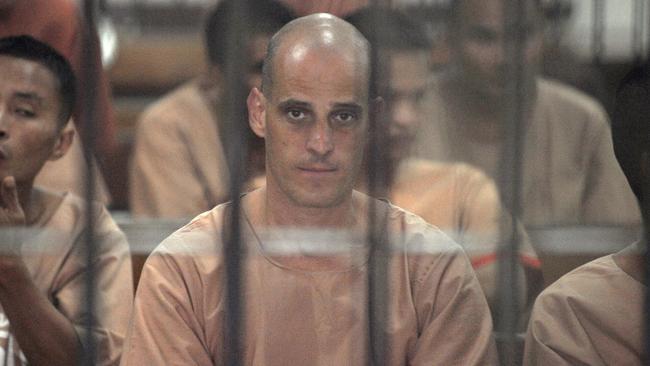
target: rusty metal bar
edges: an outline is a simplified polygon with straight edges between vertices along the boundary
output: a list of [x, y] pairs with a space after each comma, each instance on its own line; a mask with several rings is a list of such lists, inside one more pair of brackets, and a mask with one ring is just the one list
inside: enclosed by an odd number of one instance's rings
[[248, 91], [245, 86], [248, 48], [240, 45], [248, 45], [248, 0], [238, 0], [232, 2], [231, 14], [227, 29], [227, 51], [224, 74], [225, 78], [224, 93], [223, 108], [221, 116], [225, 130], [225, 148], [230, 176], [229, 192], [232, 202], [230, 211], [224, 223], [224, 235], [221, 239], [226, 278], [226, 299], [225, 340], [226, 364], [230, 366], [241, 365], [242, 345], [245, 314], [245, 300], [242, 295], [243, 282], [242, 263], [245, 257], [245, 251], [241, 234], [241, 222], [240, 218], [241, 208], [240, 192], [244, 183], [247, 148], [244, 137], [247, 126], [246, 97]]
[[518, 254], [519, 240], [515, 226], [509, 223], [521, 215], [521, 193], [522, 161], [525, 108], [530, 91], [525, 79], [527, 65], [524, 56], [526, 46], [528, 14], [525, 1], [513, 0], [504, 0], [504, 56], [507, 73], [503, 126], [504, 136], [499, 167], [500, 175], [499, 185], [505, 205], [511, 212], [502, 214], [511, 217], [502, 217], [500, 234], [503, 245], [499, 247], [498, 278], [498, 308], [495, 321], [497, 338], [501, 346], [501, 364], [506, 365], [515, 365], [519, 363], [517, 350], [519, 341], [517, 337], [519, 318], [519, 292], [516, 283], [518, 264]]
[[[370, 201], [368, 216], [368, 223], [367, 242], [370, 247], [370, 255], [368, 267], [368, 315], [369, 347], [369, 365], [380, 366], [384, 365], [389, 356], [390, 349], [386, 337], [386, 332], [389, 314], [388, 303], [389, 294], [387, 286], [389, 273], [390, 245], [387, 232], [381, 228], [386, 228], [385, 217], [379, 216], [375, 201]], [[377, 12], [372, 12], [372, 30], [368, 39], [371, 46], [370, 65], [369, 122], [369, 142], [367, 154], [367, 176], [368, 194], [372, 197], [385, 197], [390, 185], [390, 173], [387, 168], [388, 164], [388, 140], [386, 116], [380, 113], [373, 103], [374, 98], [382, 94], [387, 88], [388, 77], [382, 51], [377, 45], [382, 43], [378, 41], [382, 35], [383, 28]], [[370, 5], [374, 8], [389, 7], [390, 1], [386, 0], [371, 0]]]
[[96, 145], [96, 138], [97, 124], [92, 106], [96, 105], [99, 84], [93, 71], [103, 66], [96, 64], [99, 58], [94, 54], [100, 50], [97, 37], [94, 36], [96, 31], [96, 17], [97, 5], [94, 0], [85, 0], [83, 4], [83, 12], [84, 18], [82, 30], [83, 60], [80, 72], [84, 81], [84, 90], [78, 90], [83, 96], [82, 102], [91, 107], [83, 108], [82, 120], [84, 124], [82, 131], [83, 135], [83, 150], [85, 158], [85, 188], [86, 210], [86, 223], [85, 234], [87, 274], [85, 284], [85, 302], [87, 315], [84, 326], [86, 333], [83, 341], [85, 350], [82, 361], [84, 365], [90, 366], [96, 364], [96, 341], [92, 330], [94, 326], [94, 316], [96, 308], [96, 298], [95, 293], [96, 285], [95, 260], [97, 253], [95, 238], [95, 220], [93, 200], [96, 194], [94, 183], [96, 179], [93, 167]]

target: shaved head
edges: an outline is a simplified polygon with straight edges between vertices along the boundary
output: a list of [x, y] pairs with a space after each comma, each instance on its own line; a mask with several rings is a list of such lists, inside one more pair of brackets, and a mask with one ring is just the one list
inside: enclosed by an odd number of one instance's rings
[[347, 22], [331, 14], [319, 13], [299, 18], [287, 24], [274, 35], [269, 43], [268, 50], [264, 63], [263, 69], [262, 92], [269, 97], [271, 93], [276, 65], [285, 61], [299, 61], [312, 52], [322, 52], [337, 55], [355, 65], [364, 76], [364, 80], [368, 81], [369, 75], [370, 56], [368, 40], [353, 26]]

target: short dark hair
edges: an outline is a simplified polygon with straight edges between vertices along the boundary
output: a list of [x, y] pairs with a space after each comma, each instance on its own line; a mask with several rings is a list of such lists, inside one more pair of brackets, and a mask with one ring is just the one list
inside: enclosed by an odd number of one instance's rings
[[69, 62], [52, 47], [27, 35], [21, 35], [2, 38], [0, 38], [0, 55], [13, 57], [32, 61], [40, 64], [47, 68], [56, 78], [59, 84], [60, 105], [59, 118], [60, 127], [64, 126], [71, 116], [75, 107], [76, 93], [76, 80], [74, 72]]
[[[427, 50], [431, 48], [432, 43], [425, 29], [424, 24], [403, 12], [397, 9], [382, 7], [368, 7], [360, 9], [344, 19], [354, 26], [371, 42], [375, 42], [374, 46], [395, 50]], [[381, 29], [376, 29], [375, 24], [376, 20], [380, 20]]]
[[[450, 0], [448, 7], [448, 23], [451, 30], [457, 28], [460, 23], [462, 17], [461, 10], [461, 6], [463, 2], [468, 0]], [[545, 16], [545, 7], [542, 0], [531, 0], [539, 11], [541, 16]]]
[[[208, 60], [212, 65], [224, 66], [228, 52], [227, 47], [227, 31], [232, 24], [232, 12], [235, 0], [224, 0], [217, 4], [208, 16], [204, 31], [205, 39], [205, 47]], [[283, 26], [294, 18], [294, 15], [284, 6], [277, 1], [269, 0], [248, 0], [246, 12], [249, 21], [251, 34], [254, 35], [265, 34], [272, 35]]]
[[623, 78], [617, 89], [614, 112], [612, 118], [612, 133], [615, 155], [624, 172], [633, 191], [639, 200], [642, 201], [642, 178], [640, 174], [641, 157], [644, 152], [650, 153], [650, 112], [650, 63], [645, 65], [637, 66]]

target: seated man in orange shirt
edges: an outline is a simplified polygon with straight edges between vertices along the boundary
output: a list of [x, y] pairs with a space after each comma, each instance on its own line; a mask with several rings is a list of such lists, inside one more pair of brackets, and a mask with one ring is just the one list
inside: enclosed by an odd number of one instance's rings
[[612, 132], [616, 156], [642, 208], [645, 231], [641, 240], [614, 254], [602, 257], [577, 268], [562, 277], [542, 292], [535, 303], [527, 334], [524, 361], [524, 365], [640, 365], [647, 363], [647, 331], [644, 326], [647, 315], [645, 299], [648, 288], [643, 255], [647, 249], [650, 217], [650, 119], [650, 69], [647, 64], [632, 71], [623, 81], [617, 93], [615, 111], [612, 123]]
[[[387, 113], [388, 147], [385, 162], [390, 185], [387, 195], [391, 202], [420, 216], [428, 222], [438, 227], [460, 244], [468, 254], [490, 304], [495, 305], [497, 298], [497, 252], [499, 248], [499, 224], [501, 219], [505, 219], [498, 192], [493, 181], [479, 170], [467, 164], [437, 162], [411, 157], [411, 147], [421, 124], [424, 119], [421, 99], [428, 85], [428, 60], [431, 44], [421, 24], [399, 11], [391, 9], [379, 9], [375, 15], [371, 9], [365, 9], [350, 16], [346, 19], [368, 37], [372, 31], [372, 16], [381, 18], [382, 32], [377, 41], [381, 55], [386, 55], [387, 90], [380, 92], [384, 97]], [[521, 242], [520, 261], [533, 287], [541, 285], [540, 264], [522, 225], [516, 223]], [[520, 270], [517, 282], [522, 306], [527, 290], [524, 273]]]
[[[205, 26], [205, 48], [209, 64], [207, 73], [180, 86], [147, 108], [138, 121], [133, 154], [130, 167], [130, 212], [136, 217], [163, 218], [188, 218], [228, 200], [228, 183], [229, 173], [223, 140], [227, 124], [235, 121], [223, 121], [219, 113], [224, 109], [225, 94], [230, 92], [224, 89], [226, 60], [228, 51], [226, 31], [231, 23], [231, 10], [237, 0], [227, 0], [218, 3], [208, 16]], [[249, 87], [259, 86], [261, 78], [261, 67], [268, 41], [272, 34], [292, 19], [290, 12], [280, 4], [272, 0], [250, 2], [248, 16], [253, 26], [249, 29], [250, 39], [246, 47], [249, 58], [247, 73]], [[246, 168], [249, 180], [264, 174], [263, 141], [250, 133], [246, 136], [249, 148], [249, 157]]]
[[95, 362], [100, 365], [116, 365], [119, 361], [133, 294], [130, 259], [126, 240], [106, 210], [98, 203], [93, 204], [94, 239], [96, 256], [94, 261], [95, 311], [90, 315], [87, 310], [85, 289], [90, 270], [86, 264], [87, 204], [74, 194], [49, 191], [34, 185], [34, 179], [47, 161], [59, 159], [65, 154], [72, 141], [72, 131], [64, 129], [72, 113], [75, 97], [75, 78], [69, 63], [52, 48], [28, 36], [0, 38], [0, 170], [0, 265], [0, 360], [2, 365], [76, 365], [84, 354], [87, 324], [91, 324], [91, 334], [95, 339]]
[[[497, 364], [489, 309], [470, 264], [461, 247], [419, 217], [352, 189], [362, 164], [370, 123], [370, 108], [377, 106], [369, 94], [370, 63], [368, 42], [353, 26], [329, 14], [316, 14], [291, 21], [270, 39], [261, 91], [253, 87], [248, 98], [249, 125], [257, 135], [265, 139], [266, 185], [241, 197], [241, 248], [229, 247], [231, 203], [222, 204], [202, 214], [161, 243], [145, 264], [137, 293], [131, 327], [122, 366], [171, 364], [226, 365], [233, 359], [244, 365], [367, 365], [381, 353], [384, 365], [488, 365]], [[370, 323], [368, 282], [378, 256], [387, 260], [385, 321]], [[231, 286], [235, 278], [226, 276], [230, 261], [221, 254], [222, 245], [246, 254], [241, 269], [241, 287]], [[379, 220], [386, 251], [361, 240], [368, 231], [371, 206]], [[237, 309], [228, 306], [237, 288], [243, 301]], [[369, 325], [384, 340], [382, 348], [369, 337]], [[240, 334], [232, 330], [230, 320], [240, 318]], [[233, 348], [233, 337], [239, 337], [239, 347]]]

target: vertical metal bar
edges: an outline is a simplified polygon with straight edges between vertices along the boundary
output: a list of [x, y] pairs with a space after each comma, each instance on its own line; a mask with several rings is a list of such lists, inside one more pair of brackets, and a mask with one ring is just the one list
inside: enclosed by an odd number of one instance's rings
[[[650, 283], [650, 198], [650, 178], [647, 174], [641, 178], [643, 178], [642, 187], [642, 193], [643, 201], [640, 202], [643, 221], [643, 234], [641, 247], [643, 248], [644, 275], [646, 284]], [[650, 361], [649, 357], [650, 353], [650, 292], [646, 286], [644, 286], [645, 292], [643, 319], [644, 331], [644, 346], [645, 352], [641, 354], [645, 355], [645, 359], [642, 359], [643, 364], [648, 365]]]
[[632, 21], [632, 54], [635, 64], [641, 64], [643, 57], [643, 50], [644, 44], [643, 40], [644, 24], [645, 20], [644, 13], [644, 0], [634, 0], [632, 8], [632, 15], [631, 13]]
[[[390, 255], [390, 251], [387, 233], [380, 230], [386, 226], [385, 218], [379, 215], [374, 199], [369, 204], [367, 242], [370, 247], [370, 255], [368, 267], [368, 302], [369, 364], [375, 366], [383, 366], [389, 357], [390, 348], [386, 336], [386, 327], [388, 320], [388, 271]], [[388, 156], [386, 119], [373, 104], [373, 99], [387, 89], [386, 83], [388, 79], [382, 53], [378, 47], [383, 28], [377, 12], [372, 12], [372, 25], [369, 40], [371, 47], [370, 63], [369, 140], [367, 163], [367, 176], [368, 192], [371, 197], [386, 197], [390, 180], [388, 166]], [[370, 5], [374, 8], [387, 7], [390, 1], [385, 0], [372, 0]]]
[[243, 241], [241, 235], [240, 214], [241, 210], [240, 189], [244, 183], [247, 147], [244, 141], [247, 114], [245, 101], [247, 96], [245, 67], [248, 63], [248, 47], [241, 47], [248, 44], [247, 24], [248, 10], [248, 0], [233, 1], [227, 32], [226, 60], [224, 73], [226, 81], [223, 89], [229, 92], [223, 93], [223, 110], [221, 116], [227, 137], [224, 141], [230, 176], [229, 194], [232, 200], [231, 209], [225, 222], [222, 253], [225, 261], [226, 285], [226, 327], [225, 336], [226, 364], [230, 366], [236, 366], [241, 364], [242, 342], [244, 332], [245, 306], [245, 300], [242, 295], [243, 281], [242, 264], [245, 257]]
[[96, 361], [96, 342], [93, 332], [96, 303], [95, 290], [96, 286], [95, 261], [96, 254], [95, 239], [94, 201], [95, 193], [95, 173], [93, 167], [95, 152], [97, 126], [92, 106], [96, 105], [98, 82], [94, 71], [103, 66], [96, 64], [99, 58], [95, 56], [100, 48], [95, 36], [96, 28], [96, 4], [94, 0], [84, 0], [83, 9], [84, 18], [82, 32], [83, 60], [80, 72], [82, 77], [84, 90], [78, 90], [84, 97], [80, 100], [88, 106], [83, 109], [82, 120], [84, 124], [82, 131], [84, 135], [83, 142], [83, 148], [85, 159], [85, 173], [86, 225], [85, 236], [87, 273], [85, 287], [86, 318], [85, 325], [84, 353], [82, 363], [88, 366], [94, 365]]
[[506, 98], [503, 125], [505, 134], [502, 147], [500, 165], [500, 186], [504, 201], [510, 212], [501, 219], [501, 242], [505, 244], [499, 248], [498, 279], [499, 306], [496, 319], [497, 336], [501, 346], [501, 361], [503, 365], [518, 365], [517, 338], [517, 327], [519, 320], [518, 287], [516, 286], [519, 240], [515, 226], [511, 224], [515, 217], [521, 217], [521, 193], [522, 159], [525, 111], [530, 93], [525, 77], [527, 67], [524, 56], [526, 44], [526, 25], [528, 21], [527, 1], [513, 0], [504, 0], [504, 55], [507, 73], [506, 88]]
[[602, 63], [605, 50], [604, 36], [605, 32], [605, 5], [604, 0], [593, 0], [592, 19], [593, 24], [592, 43], [592, 53], [595, 65], [601, 65]]

